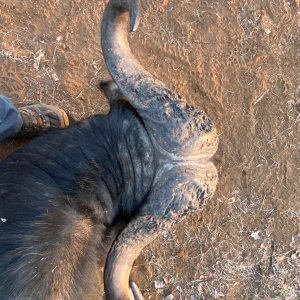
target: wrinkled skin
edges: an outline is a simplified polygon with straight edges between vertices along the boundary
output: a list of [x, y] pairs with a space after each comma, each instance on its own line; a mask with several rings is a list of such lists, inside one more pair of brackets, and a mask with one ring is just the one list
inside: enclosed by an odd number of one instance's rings
[[103, 54], [113, 80], [100, 84], [111, 103], [111, 112], [105, 116], [94, 116], [63, 130], [57, 130], [35, 139], [0, 164], [0, 299], [84, 299], [86, 293], [95, 283], [99, 256], [104, 252], [102, 245], [106, 230], [122, 218], [127, 224], [112, 245], [106, 261], [104, 280], [107, 300], [143, 299], [138, 287], [130, 278], [131, 267], [143, 248], [161, 234], [179, 222], [190, 212], [201, 209], [214, 192], [217, 181], [217, 172], [210, 159], [217, 149], [218, 139], [213, 123], [203, 112], [192, 107], [144, 70], [132, 55], [127, 41], [128, 15], [131, 32], [137, 29], [140, 17], [139, 0], [110, 0], [104, 13], [101, 32]]

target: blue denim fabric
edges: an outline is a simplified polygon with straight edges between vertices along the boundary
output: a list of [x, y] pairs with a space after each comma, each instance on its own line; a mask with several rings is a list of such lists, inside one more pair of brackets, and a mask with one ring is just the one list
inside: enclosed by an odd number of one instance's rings
[[23, 123], [22, 118], [19, 112], [15, 107], [9, 98], [0, 95], [0, 143], [7, 139], [12, 138], [19, 132], [21, 128]]

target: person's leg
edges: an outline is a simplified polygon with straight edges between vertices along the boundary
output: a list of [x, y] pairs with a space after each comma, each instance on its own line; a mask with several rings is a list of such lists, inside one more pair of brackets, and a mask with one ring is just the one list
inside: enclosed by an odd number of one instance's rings
[[18, 109], [14, 106], [10, 99], [4, 96], [0, 96], [0, 143], [11, 138], [28, 137], [37, 136], [48, 131], [50, 128], [63, 128], [69, 126], [69, 118], [63, 110], [54, 106], [43, 104], [38, 104], [25, 106]]
[[69, 126], [69, 119], [66, 113], [61, 109], [57, 107], [49, 105], [41, 104], [32, 105], [26, 106], [19, 108], [20, 113], [23, 121], [22, 127], [20, 131], [17, 135], [17, 137], [30, 137], [37, 136], [48, 131], [49, 129], [56, 128], [63, 128]]
[[10, 100], [9, 98], [0, 95], [0, 143], [7, 139], [12, 138], [21, 130], [23, 123], [23, 121], [20, 113]]

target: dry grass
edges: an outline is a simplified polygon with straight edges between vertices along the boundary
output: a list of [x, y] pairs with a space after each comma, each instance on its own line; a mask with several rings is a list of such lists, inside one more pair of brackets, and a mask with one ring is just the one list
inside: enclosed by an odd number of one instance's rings
[[[225, 210], [229, 217], [222, 216], [217, 222], [196, 228], [191, 219], [186, 221], [185, 228], [174, 233], [168, 233], [153, 246], [143, 252], [143, 260], [148, 263], [138, 265], [135, 271], [141, 275], [143, 268], [151, 269], [153, 279], [144, 290], [150, 299], [263, 299], [298, 299], [300, 282], [300, 236], [298, 231], [286, 232], [286, 238], [289, 244], [285, 245], [276, 235], [276, 227], [288, 225], [286, 229], [293, 225], [298, 226], [300, 215], [300, 211], [291, 210], [280, 212], [264, 204], [264, 201], [254, 194], [244, 198], [239, 190], [234, 190], [230, 198], [219, 199], [219, 210]], [[162, 250], [161, 244], [166, 245], [167, 252]], [[182, 278], [182, 273], [189, 274], [186, 278]], [[179, 250], [180, 258], [177, 257]], [[189, 228], [189, 223], [193, 224]]]

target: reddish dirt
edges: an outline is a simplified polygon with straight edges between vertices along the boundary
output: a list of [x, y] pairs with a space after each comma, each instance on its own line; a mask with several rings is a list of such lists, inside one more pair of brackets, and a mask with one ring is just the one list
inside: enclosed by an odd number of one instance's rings
[[[146, 0], [142, 2], [143, 16], [140, 28], [129, 37], [133, 50], [143, 66], [190, 102], [206, 111], [216, 124], [220, 137], [220, 147], [215, 159], [219, 171], [220, 179], [217, 192], [202, 212], [190, 216], [173, 230], [144, 249], [133, 269], [133, 275], [147, 299], [300, 299], [300, 189], [299, 185], [300, 171], [300, 7], [299, 0], [256, 1], [252, 0], [232, 1], [162, 0]], [[17, 106], [39, 102], [61, 106], [78, 120], [93, 114], [107, 112], [108, 104], [96, 86], [98, 80], [109, 78], [99, 46], [99, 26], [106, 1], [70, 0], [46, 0], [42, 1], [0, 0], [0, 93], [11, 97]], [[24, 141], [16, 141], [0, 146], [1, 159], [16, 149]]]

